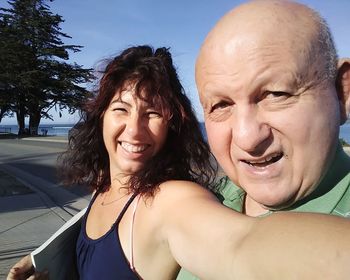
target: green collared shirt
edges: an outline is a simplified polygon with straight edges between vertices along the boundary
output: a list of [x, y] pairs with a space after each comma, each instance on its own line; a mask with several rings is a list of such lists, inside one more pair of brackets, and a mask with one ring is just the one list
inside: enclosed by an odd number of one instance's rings
[[[282, 210], [284, 211], [311, 212], [329, 214], [345, 217], [350, 217], [350, 158], [343, 150], [339, 143], [334, 160], [328, 171], [315, 191], [310, 195], [287, 209]], [[225, 185], [221, 187], [220, 192], [218, 196], [222, 203], [228, 207], [239, 212], [243, 211], [245, 192], [234, 184], [230, 180], [226, 180]], [[194, 276], [183, 268], [178, 275], [177, 280], [198, 280], [198, 278]], [[269, 211], [268, 215], [274, 212], [273, 211]]]

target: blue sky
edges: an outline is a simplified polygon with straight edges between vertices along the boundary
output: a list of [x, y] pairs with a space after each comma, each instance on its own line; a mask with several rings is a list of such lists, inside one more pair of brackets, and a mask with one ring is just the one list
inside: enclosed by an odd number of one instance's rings
[[[64, 42], [68, 44], [76, 44], [84, 46], [81, 52], [76, 54], [71, 54], [70, 61], [75, 62], [87, 68], [94, 67], [99, 60], [114, 55], [123, 49], [132, 45], [149, 44], [155, 47], [165, 46], [170, 48], [181, 80], [185, 89], [191, 100], [200, 120], [202, 120], [202, 111], [198, 98], [194, 78], [194, 68], [195, 60], [201, 44], [209, 31], [220, 17], [232, 8], [245, 1], [223, 0], [205, 0], [197, 1], [179, 0], [175, 1], [157, 0], [130, 0], [126, 1], [106, 0], [57, 0], [49, 4], [53, 12], [62, 16], [65, 21], [62, 25], [62, 30], [73, 38]], [[333, 33], [339, 55], [350, 57], [350, 23], [349, 18], [350, 0], [302, 0], [298, 2], [304, 3], [318, 11], [328, 22]], [[69, 116], [66, 112], [60, 119], [53, 110], [56, 123], [77, 122], [77, 116]], [[16, 122], [15, 118], [3, 120], [1, 124], [11, 124]], [[6, 1], [0, 0], [0, 7], [7, 7]], [[42, 120], [42, 123], [50, 123], [50, 120]]]

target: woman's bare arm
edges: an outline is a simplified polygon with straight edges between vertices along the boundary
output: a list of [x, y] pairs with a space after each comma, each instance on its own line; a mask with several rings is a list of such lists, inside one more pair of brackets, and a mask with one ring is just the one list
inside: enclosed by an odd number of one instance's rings
[[170, 249], [178, 263], [202, 279], [282, 279], [344, 279], [348, 279], [350, 274], [350, 221], [343, 218], [319, 214], [283, 213], [274, 214], [265, 218], [252, 218], [238, 213], [221, 205], [212, 195], [195, 184], [182, 182], [169, 182], [159, 193], [159, 198], [156, 199], [163, 209], [163, 231], [168, 241]]
[[256, 220], [249, 233], [241, 244], [237, 253], [236, 264], [239, 268], [238, 279], [258, 279], [262, 275], [267, 279], [349, 279], [350, 273], [350, 220], [343, 218], [329, 215], [306, 213], [300, 213], [285, 212], [281, 213], [276, 213], [268, 217]]

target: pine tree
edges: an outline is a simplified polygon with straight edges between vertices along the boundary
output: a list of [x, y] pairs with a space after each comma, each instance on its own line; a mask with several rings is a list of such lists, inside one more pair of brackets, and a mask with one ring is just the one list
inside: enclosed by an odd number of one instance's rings
[[63, 38], [70, 39], [72, 38], [61, 31], [60, 25], [63, 21], [62, 17], [50, 11], [44, 0], [9, 0], [10, 9], [0, 8], [0, 70], [0, 106], [2, 114], [16, 113], [19, 129], [19, 135], [24, 133], [24, 117], [29, 115], [29, 126], [31, 134], [37, 134], [41, 118], [52, 118], [48, 112], [54, 107], [60, 111], [65, 108], [72, 112], [79, 108], [90, 93], [80, 84], [88, 83], [92, 78], [91, 69], [85, 69], [80, 65], [67, 63], [69, 52], [80, 52], [83, 46], [75, 45], [67, 45], [63, 44]]

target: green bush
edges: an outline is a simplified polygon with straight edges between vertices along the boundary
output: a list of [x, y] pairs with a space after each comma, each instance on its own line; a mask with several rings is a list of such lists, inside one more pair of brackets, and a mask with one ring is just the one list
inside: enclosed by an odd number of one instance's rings
[[349, 147], [350, 147], [350, 144], [345, 141], [345, 140], [341, 138], [339, 139], [342, 145], [342, 146]]

